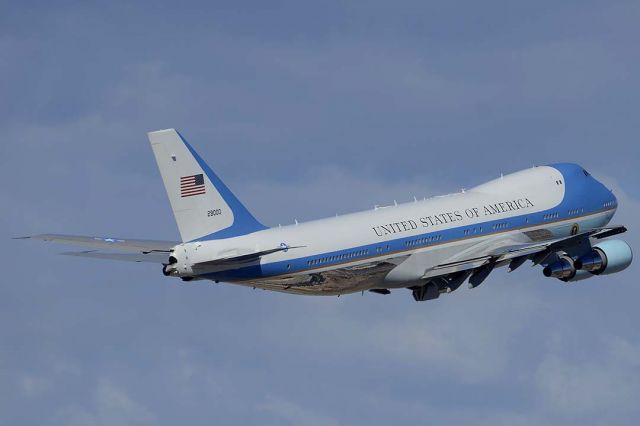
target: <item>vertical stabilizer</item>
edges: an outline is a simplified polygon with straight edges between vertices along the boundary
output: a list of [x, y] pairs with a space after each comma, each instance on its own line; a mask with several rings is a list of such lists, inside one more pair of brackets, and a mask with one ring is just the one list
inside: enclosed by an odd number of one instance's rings
[[148, 133], [149, 138], [183, 242], [194, 240], [228, 238], [243, 235], [265, 229], [227, 187], [176, 130], [168, 129]]

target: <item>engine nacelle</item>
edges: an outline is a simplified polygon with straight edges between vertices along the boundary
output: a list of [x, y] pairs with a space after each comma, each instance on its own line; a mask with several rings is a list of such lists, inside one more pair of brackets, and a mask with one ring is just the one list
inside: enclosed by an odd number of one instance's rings
[[633, 255], [631, 248], [625, 241], [619, 240], [607, 240], [595, 244], [592, 251], [586, 255], [576, 260], [574, 264], [577, 269], [589, 272], [594, 275], [605, 275], [619, 272], [625, 269], [632, 263]]
[[594, 276], [593, 274], [587, 271], [579, 269], [577, 269], [575, 274], [572, 278], [563, 279], [563, 281], [568, 282], [573, 282], [585, 280], [591, 278], [595, 277]]
[[554, 277], [566, 281], [572, 279], [576, 274], [576, 268], [574, 264], [574, 260], [568, 256], [560, 256], [558, 260], [555, 262], [546, 266], [543, 270], [543, 274], [547, 277]]

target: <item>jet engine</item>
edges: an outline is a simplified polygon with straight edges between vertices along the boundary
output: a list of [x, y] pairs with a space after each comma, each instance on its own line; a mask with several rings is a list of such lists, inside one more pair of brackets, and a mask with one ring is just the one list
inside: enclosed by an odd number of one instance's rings
[[576, 269], [587, 271], [594, 275], [605, 275], [619, 272], [625, 269], [632, 263], [633, 255], [631, 248], [625, 241], [619, 240], [607, 240], [595, 244], [591, 252], [577, 259], [574, 263]]
[[547, 277], [554, 277], [564, 281], [566, 281], [572, 278], [576, 275], [576, 269], [574, 260], [570, 256], [564, 255], [559, 257], [557, 261], [546, 266], [543, 270], [543, 274]]
[[607, 240], [595, 244], [590, 252], [574, 260], [574, 259], [566, 255], [560, 256], [557, 261], [546, 266], [543, 271], [543, 274], [548, 277], [554, 277], [566, 282], [583, 280], [598, 275], [605, 275], [619, 272], [627, 268], [632, 262], [633, 255], [630, 246], [625, 242], [621, 240]]

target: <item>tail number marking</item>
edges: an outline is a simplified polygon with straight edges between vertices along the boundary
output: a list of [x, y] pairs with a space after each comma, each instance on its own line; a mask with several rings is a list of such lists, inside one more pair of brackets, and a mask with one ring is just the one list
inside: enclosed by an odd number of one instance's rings
[[212, 210], [208, 210], [207, 213], [207, 217], [210, 217], [222, 215], [222, 213], [221, 209], [216, 209]]

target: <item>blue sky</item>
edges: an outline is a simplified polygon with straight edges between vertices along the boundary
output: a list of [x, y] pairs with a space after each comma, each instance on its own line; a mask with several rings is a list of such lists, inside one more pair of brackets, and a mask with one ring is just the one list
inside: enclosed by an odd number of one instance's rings
[[8, 239], [17, 235], [50, 232], [175, 239], [178, 235], [145, 132], [168, 127], [177, 127], [261, 221], [271, 225], [309, 219], [458, 190], [521, 168], [560, 161], [578, 162], [616, 191], [621, 205], [614, 222], [629, 225], [625, 240], [640, 248], [636, 224], [640, 210], [638, 129], [640, 57], [638, 49], [640, 10], [639, 2], [422, 2], [212, 2], [197, 3], [133, 2], [97, 5], [84, 2], [19, 2], [0, 6], [0, 203], [0, 234], [5, 268], [0, 293], [0, 423], [56, 425], [224, 424], [317, 425], [452, 423], [536, 425], [543, 424], [632, 424], [640, 414], [640, 341], [636, 265], [619, 274], [569, 285], [543, 278], [540, 269], [525, 268], [512, 275], [497, 270], [479, 289], [459, 291], [433, 302], [415, 303], [407, 292], [334, 298], [308, 298], [205, 283], [184, 284], [164, 278], [157, 267], [58, 257], [65, 247]]

